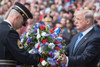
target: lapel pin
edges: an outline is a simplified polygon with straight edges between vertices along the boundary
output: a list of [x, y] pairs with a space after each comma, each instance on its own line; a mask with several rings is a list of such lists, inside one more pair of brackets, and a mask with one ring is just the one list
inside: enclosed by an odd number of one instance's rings
[[86, 37], [83, 39], [88, 39]]

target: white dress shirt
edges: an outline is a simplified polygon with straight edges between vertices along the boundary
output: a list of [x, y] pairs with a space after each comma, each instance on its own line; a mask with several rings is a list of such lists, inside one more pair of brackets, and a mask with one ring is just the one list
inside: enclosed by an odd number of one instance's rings
[[5, 21], [11, 25], [12, 27], [13, 25], [9, 22], [11, 21], [5, 20], [3, 21]]

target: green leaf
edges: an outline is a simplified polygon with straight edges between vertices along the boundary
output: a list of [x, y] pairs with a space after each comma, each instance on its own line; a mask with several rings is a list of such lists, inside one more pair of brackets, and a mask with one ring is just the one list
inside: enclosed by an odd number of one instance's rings
[[49, 30], [47, 26], [46, 27], [46, 31], [48, 31]]
[[51, 41], [54, 42], [56, 38], [55, 38]]
[[24, 45], [27, 40], [26, 36], [25, 38], [24, 36], [24, 38], [23, 43]]
[[40, 42], [42, 42], [45, 38], [43, 35], [40, 39]]

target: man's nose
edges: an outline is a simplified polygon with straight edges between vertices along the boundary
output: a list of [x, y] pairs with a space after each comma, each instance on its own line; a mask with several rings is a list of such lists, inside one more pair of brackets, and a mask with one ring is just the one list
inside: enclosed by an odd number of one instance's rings
[[78, 23], [76, 19], [74, 22], [76, 25]]

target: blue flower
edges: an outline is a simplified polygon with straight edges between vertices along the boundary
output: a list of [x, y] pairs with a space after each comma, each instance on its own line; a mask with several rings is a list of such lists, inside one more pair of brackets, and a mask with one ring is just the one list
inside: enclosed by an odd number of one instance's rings
[[41, 26], [40, 22], [38, 25], [37, 23], [37, 27], [40, 27]]
[[36, 31], [38, 29], [37, 25], [34, 25], [34, 30]]
[[24, 38], [26, 33], [24, 31], [24, 33], [21, 37], [20, 35], [20, 39]]
[[44, 45], [43, 43], [40, 43], [40, 47]]
[[49, 34], [45, 34], [46, 37], [51, 35]]
[[48, 54], [48, 55], [53, 56], [54, 56], [53, 51], [50, 51]]
[[55, 65], [55, 60], [52, 58], [48, 57], [47, 60], [49, 63], [50, 64], [55, 66], [56, 64]]
[[55, 38], [56, 34], [52, 33], [54, 34], [50, 34], [50, 36], [53, 40]]
[[34, 43], [32, 41], [32, 37], [28, 36], [27, 42], [30, 44], [30, 43]]
[[45, 45], [49, 45], [48, 41], [47, 43], [46, 41]]

